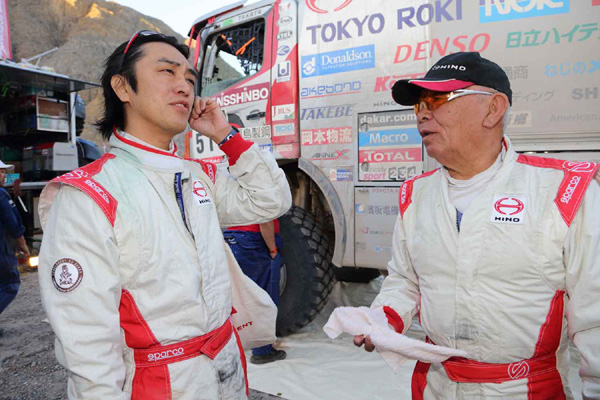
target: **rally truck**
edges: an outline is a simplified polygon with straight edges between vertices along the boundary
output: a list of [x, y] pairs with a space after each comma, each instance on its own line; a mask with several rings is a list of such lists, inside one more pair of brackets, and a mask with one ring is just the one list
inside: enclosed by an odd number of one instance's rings
[[[462, 51], [475, 51], [503, 66], [512, 84], [513, 101], [507, 133], [518, 151], [576, 161], [600, 161], [600, 0], [268, 0], [246, 4], [245, 0], [218, 9], [195, 20], [188, 35], [195, 50], [193, 62], [199, 74], [198, 95], [215, 98], [241, 135], [273, 153], [288, 177], [295, 205], [281, 220], [285, 263], [278, 326], [279, 334], [292, 333], [313, 319], [323, 307], [332, 288], [334, 273], [342, 280], [367, 281], [385, 270], [391, 255], [392, 233], [398, 210], [399, 188], [402, 182], [439, 166], [424, 152], [413, 109], [395, 104], [389, 91], [396, 80], [421, 77], [441, 56]], [[191, 131], [187, 151], [191, 157], [221, 161], [223, 156], [213, 142]]]

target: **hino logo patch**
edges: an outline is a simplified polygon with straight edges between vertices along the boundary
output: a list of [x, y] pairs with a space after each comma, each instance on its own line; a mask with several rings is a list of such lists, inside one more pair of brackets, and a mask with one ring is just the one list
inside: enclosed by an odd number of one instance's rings
[[525, 207], [527, 202], [526, 197], [522, 196], [500, 195], [502, 196], [495, 196], [492, 209], [490, 220], [495, 223], [522, 224], [524, 223], [525, 213]]
[[54, 265], [52, 271], [52, 278], [54, 286], [60, 291], [64, 293], [70, 292], [76, 289], [82, 281], [83, 276], [83, 272], [82, 268], [78, 262], [69, 258], [64, 258], [57, 261]]
[[195, 203], [199, 206], [203, 206], [212, 204], [210, 196], [207, 190], [199, 180], [195, 180], [193, 183], [193, 198]]

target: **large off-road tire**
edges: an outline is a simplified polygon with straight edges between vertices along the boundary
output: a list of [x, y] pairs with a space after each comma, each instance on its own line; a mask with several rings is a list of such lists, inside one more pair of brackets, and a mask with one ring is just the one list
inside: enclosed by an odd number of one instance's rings
[[304, 209], [294, 206], [285, 215], [280, 218], [281, 234], [284, 242], [281, 251], [284, 261], [279, 309], [277, 323], [277, 335], [285, 336], [298, 330], [312, 321], [326, 304], [334, 283], [333, 268], [331, 261], [331, 252], [321, 227]]
[[334, 268], [334, 272], [335, 276], [338, 281], [346, 282], [361, 283], [367, 283], [381, 275], [380, 271], [378, 269], [366, 268], [344, 267], [340, 268]]

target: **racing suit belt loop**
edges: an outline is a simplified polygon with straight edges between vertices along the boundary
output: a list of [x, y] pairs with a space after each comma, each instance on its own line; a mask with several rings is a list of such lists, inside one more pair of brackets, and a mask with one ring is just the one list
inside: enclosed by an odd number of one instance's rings
[[229, 317], [222, 326], [201, 336], [177, 343], [161, 346], [155, 346], [145, 349], [134, 349], [134, 357], [136, 368], [154, 367], [177, 362], [200, 356], [203, 354], [213, 360], [230, 340], [233, 332], [233, 325]]

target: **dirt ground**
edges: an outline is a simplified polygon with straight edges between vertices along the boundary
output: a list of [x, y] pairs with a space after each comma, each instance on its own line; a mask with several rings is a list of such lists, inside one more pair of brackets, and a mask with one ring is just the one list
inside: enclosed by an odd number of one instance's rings
[[[54, 335], [49, 324], [44, 321], [46, 317], [42, 307], [38, 284], [38, 276], [36, 271], [22, 271], [21, 277], [22, 283], [17, 297], [0, 316], [0, 400], [58, 400], [66, 399], [67, 371], [57, 363], [54, 354]], [[249, 400], [269, 400], [282, 398], [251, 390]]]

